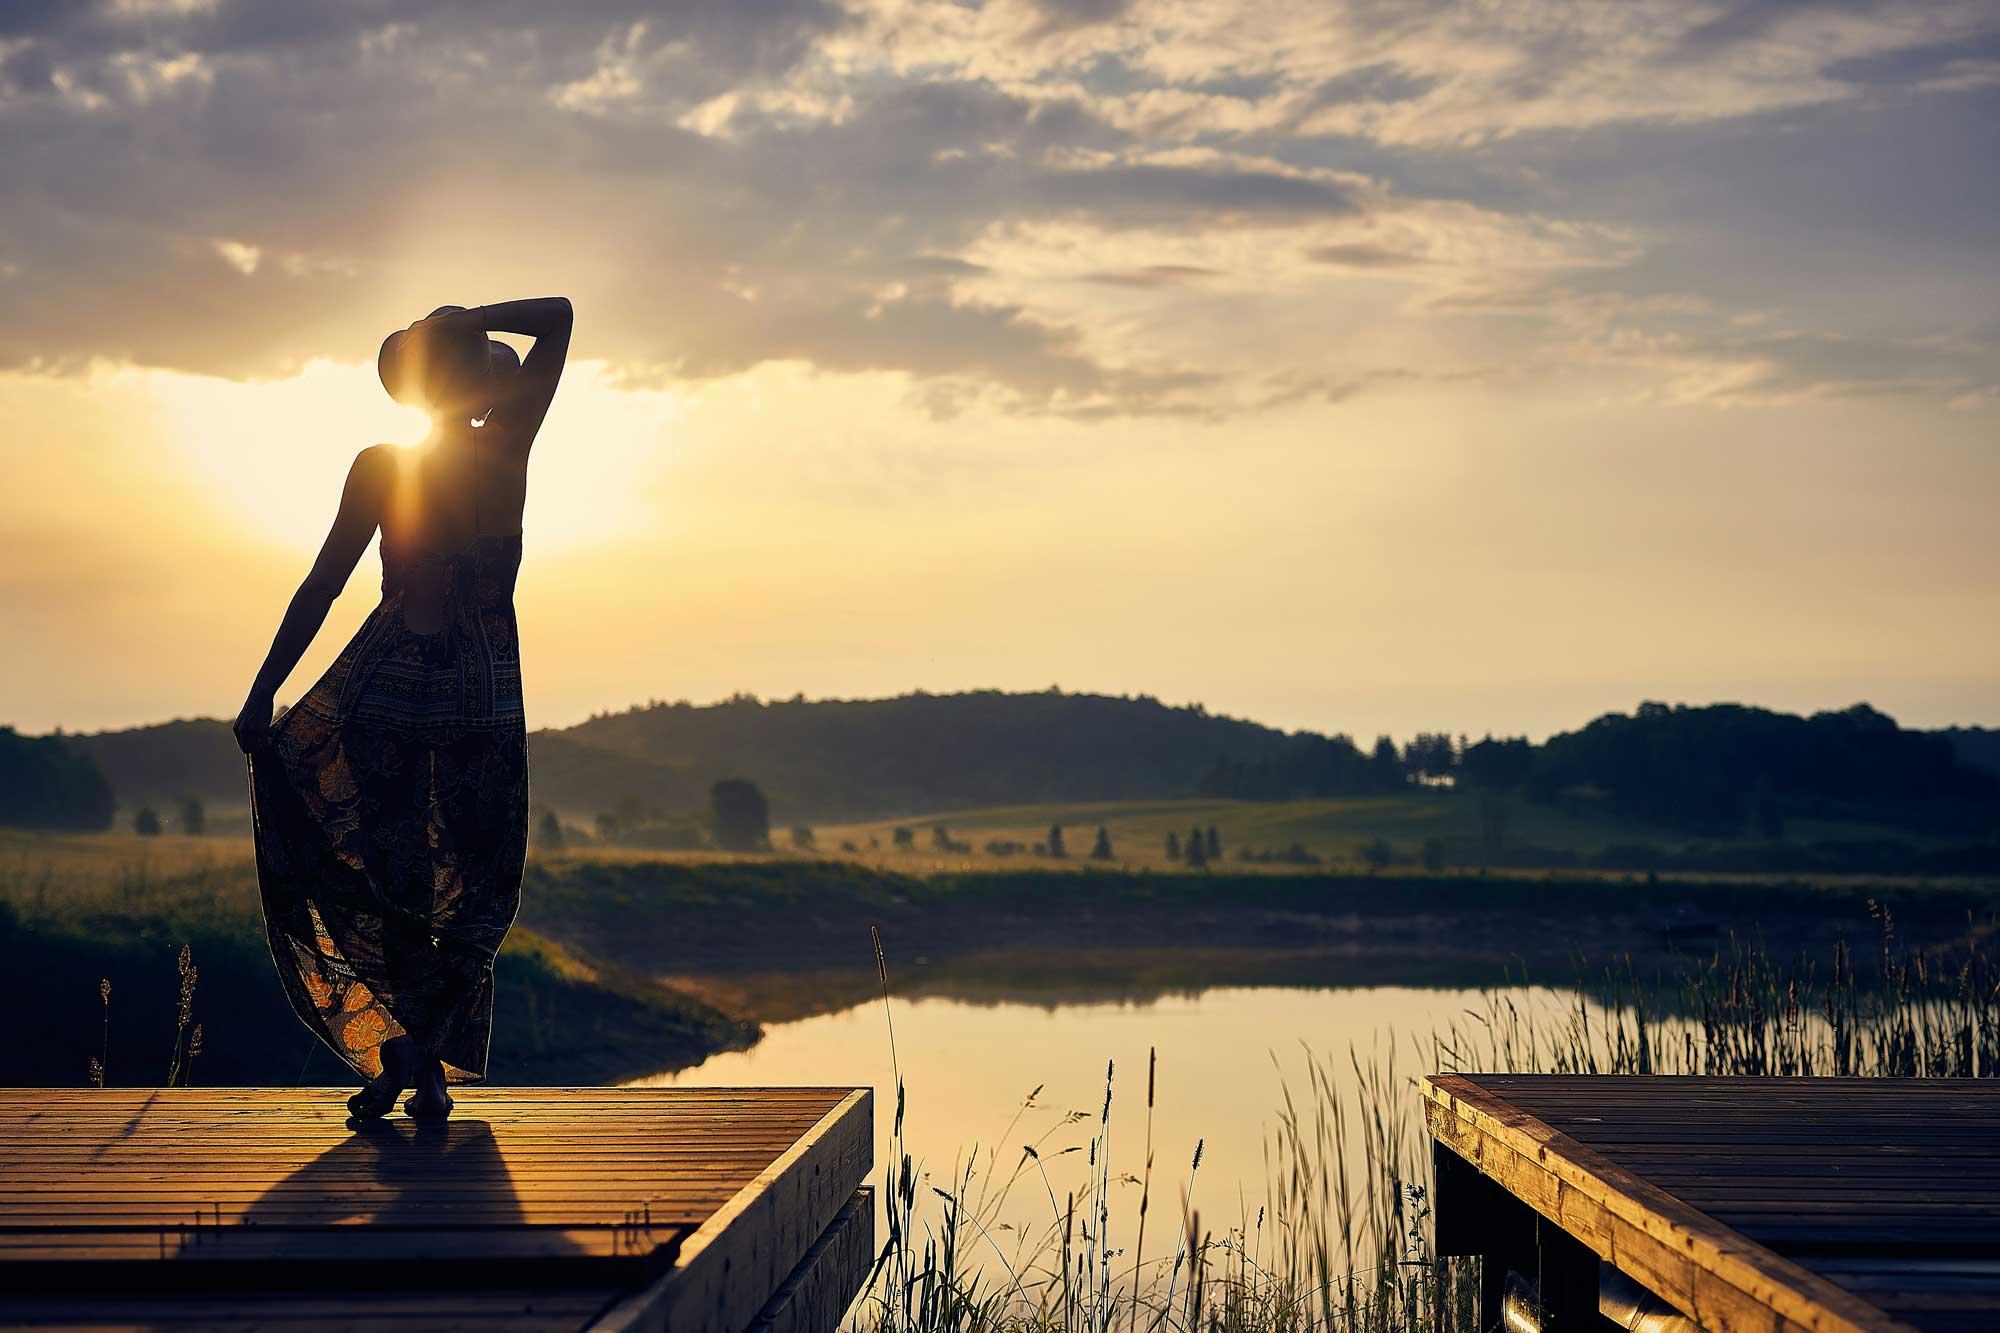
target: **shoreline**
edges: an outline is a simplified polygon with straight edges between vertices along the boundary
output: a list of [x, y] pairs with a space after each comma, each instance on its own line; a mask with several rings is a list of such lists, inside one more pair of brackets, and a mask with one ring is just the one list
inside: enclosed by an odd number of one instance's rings
[[[607, 857], [561, 852], [530, 857], [521, 916], [498, 962], [493, 1082], [546, 1084], [614, 1082], [687, 1067], [759, 1039], [761, 1025], [832, 1011], [880, 994], [869, 928], [880, 929], [894, 991], [1057, 1004], [1102, 997], [1135, 1001], [1226, 985], [1474, 987], [1525, 982], [1570, 985], [1614, 963], [1648, 976], [1686, 969], [1739, 941], [1760, 943], [1774, 955], [1824, 957], [1844, 937], [1865, 967], [1879, 951], [1878, 906], [1891, 913], [1899, 945], [1931, 950], [1994, 934], [2000, 884], [1975, 880], [1925, 883], [1492, 874], [1177, 873], [1090, 867], [919, 874], [790, 857]], [[297, 1024], [272, 975], [247, 847], [220, 839], [186, 847], [10, 838], [0, 897], [0, 996], [44, 1016], [0, 1079], [10, 1083], [85, 1084], [89, 1059], [106, 1055], [112, 1085], [164, 1079], [174, 1038], [177, 952], [186, 943], [200, 972], [193, 1017], [207, 1028], [196, 1083], [327, 1083], [352, 1078]], [[113, 981], [108, 1007], [97, 993], [101, 978]]]

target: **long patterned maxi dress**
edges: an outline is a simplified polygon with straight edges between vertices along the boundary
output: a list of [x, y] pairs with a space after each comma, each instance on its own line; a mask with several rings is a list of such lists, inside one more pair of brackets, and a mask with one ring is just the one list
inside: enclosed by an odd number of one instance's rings
[[[453, 555], [401, 549], [382, 535], [383, 599], [323, 677], [277, 723], [250, 763], [257, 868], [271, 951], [290, 1002], [304, 1023], [365, 1079], [381, 1072], [381, 1044], [404, 1033], [441, 1061], [449, 1082], [484, 1080], [492, 1024], [494, 958], [518, 910], [527, 836], [527, 758], [514, 589], [521, 553], [520, 536], [481, 536]], [[415, 587], [421, 604], [445, 606], [444, 626], [433, 634], [414, 631], [404, 620], [404, 601]]]

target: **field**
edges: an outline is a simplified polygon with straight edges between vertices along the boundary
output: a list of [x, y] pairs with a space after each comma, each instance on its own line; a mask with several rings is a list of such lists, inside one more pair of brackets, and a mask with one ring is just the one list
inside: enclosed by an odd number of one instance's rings
[[[777, 811], [771, 833], [773, 855], [856, 861], [876, 869], [917, 874], [1029, 868], [1054, 869], [1089, 861], [1098, 827], [1108, 832], [1113, 856], [1100, 864], [1134, 871], [1185, 869], [1167, 855], [1167, 837], [1185, 841], [1191, 829], [1216, 829], [1224, 863], [1231, 870], [1295, 873], [1304, 865], [1339, 871], [1363, 868], [1369, 844], [1384, 843], [1390, 872], [1421, 867], [1428, 843], [1450, 868], [1584, 866], [1608, 849], [1654, 848], [1670, 856], [1691, 846], [1748, 852], [1766, 844], [1747, 837], [1704, 837], [1620, 817], [1597, 802], [1571, 797], [1558, 804], [1541, 804], [1513, 796], [1490, 799], [1448, 790], [1415, 790], [1375, 796], [1271, 802], [1199, 798], [1147, 801], [1026, 804], [909, 815], [861, 822], [812, 824], [810, 848], [796, 846], [791, 824]], [[1941, 845], [1938, 838], [1878, 824], [1791, 819], [1782, 834], [1789, 844], [1899, 842], [1920, 849]], [[710, 848], [684, 852], [600, 842], [592, 836], [596, 812], [560, 809], [569, 848], [615, 859], [729, 860], [729, 855]], [[195, 856], [218, 840], [244, 842], [250, 833], [247, 809], [215, 806], [208, 811], [210, 839], [187, 839]], [[1052, 825], [1062, 828], [1066, 856], [1056, 859], [1034, 849], [1047, 841]], [[909, 848], [896, 845], [898, 828], [913, 835]], [[936, 840], [941, 827], [955, 846], [945, 851]], [[129, 830], [128, 811], [116, 829]]]
[[[1608, 848], [1639, 846], [1678, 848], [1696, 840], [1685, 834], [1616, 816], [1586, 800], [1546, 805], [1506, 796], [1487, 806], [1471, 794], [1441, 790], [1346, 798], [1271, 802], [1206, 799], [1009, 806], [813, 828], [816, 854], [848, 856], [887, 868], [948, 870], [1048, 862], [1033, 853], [1034, 844], [1045, 843], [1052, 825], [1062, 827], [1068, 860], [1087, 857], [1097, 828], [1107, 829], [1116, 866], [1158, 870], [1180, 868], [1165, 853], [1169, 833], [1184, 841], [1192, 828], [1216, 828], [1224, 860], [1231, 869], [1245, 868], [1244, 852], [1282, 854], [1295, 845], [1334, 869], [1364, 865], [1364, 849], [1378, 838], [1388, 844], [1393, 866], [1419, 863], [1426, 843], [1436, 839], [1450, 866], [1479, 866], [1485, 854], [1489, 820], [1497, 804], [1500, 848], [1551, 851], [1585, 861]], [[1791, 841], [1900, 839], [1922, 845], [1925, 840], [1891, 828], [1868, 824], [1794, 820], [1784, 830]], [[933, 831], [941, 826], [969, 851], [938, 855]], [[898, 827], [912, 831], [915, 851], [898, 851], [893, 840]], [[1019, 843], [1020, 850], [996, 857], [987, 847], [993, 843]], [[787, 829], [773, 828], [773, 843], [781, 849], [790, 847]]]

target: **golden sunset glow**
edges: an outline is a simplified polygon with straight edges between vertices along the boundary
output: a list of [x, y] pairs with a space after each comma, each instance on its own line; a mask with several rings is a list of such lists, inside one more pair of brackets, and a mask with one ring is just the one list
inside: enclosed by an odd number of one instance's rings
[[[563, 292], [578, 311], [571, 365], [533, 459], [520, 598], [531, 721], [554, 725], [647, 698], [875, 694], [985, 686], [1147, 692], [1297, 727], [1546, 731], [1649, 696], [1823, 709], [1866, 699], [1913, 724], [2000, 721], [2000, 546], [1989, 535], [2000, 358], [1992, 327], [1990, 155], [1967, 149], [1999, 86], [1990, 63], [1951, 54], [1980, 24], [1976, 7], [1890, 5], [1867, 18], [1814, 13], [1738, 30], [1667, 5], [1596, 12], [1586, 25], [1531, 6], [1513, 27], [1457, 11], [1415, 28], [1303, 6], [948, 6], [900, 1], [681, 20], [580, 22], [519, 67], [490, 55], [522, 34], [399, 26], [310, 36], [313, 70], [201, 37], [200, 15], [125, 16], [136, 55], [116, 75], [50, 37], [51, 84], [0, 87], [0, 115], [43, 117], [9, 177], [50, 183], [0, 203], [0, 408], [10, 489], [0, 500], [7, 721], [30, 730], [230, 713], [327, 526], [355, 451], [425, 432], [375, 381], [375, 345], [434, 305]], [[373, 602], [372, 554], [281, 698], [301, 690]], [[312, 97], [347, 108], [338, 141], [315, 129]], [[199, 144], [231, 115], [266, 137]]]

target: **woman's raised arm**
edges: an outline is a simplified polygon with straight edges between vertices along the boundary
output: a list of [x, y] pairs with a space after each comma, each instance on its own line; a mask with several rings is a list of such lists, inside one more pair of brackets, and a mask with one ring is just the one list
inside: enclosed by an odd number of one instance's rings
[[386, 446], [363, 449], [351, 467], [336, 517], [314, 565], [294, 595], [233, 729], [240, 748], [248, 754], [265, 740], [271, 721], [276, 688], [288, 677], [313, 640], [380, 523], [396, 463]]
[[521, 299], [440, 316], [440, 320], [464, 320], [475, 324], [484, 332], [506, 332], [531, 337], [535, 340], [518, 373], [512, 378], [506, 397], [494, 408], [501, 424], [525, 446], [531, 444], [548, 411], [566, 363], [573, 323], [573, 307], [567, 297]]

